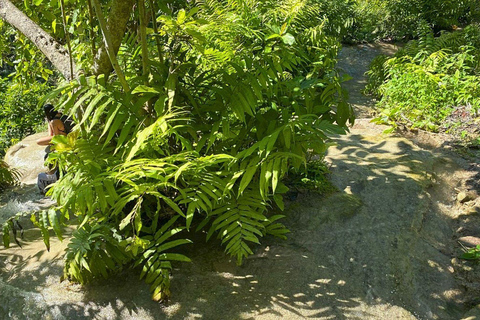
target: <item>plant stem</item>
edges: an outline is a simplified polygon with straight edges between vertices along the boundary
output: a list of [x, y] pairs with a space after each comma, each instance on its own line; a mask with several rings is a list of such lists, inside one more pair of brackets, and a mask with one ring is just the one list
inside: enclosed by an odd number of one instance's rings
[[146, 36], [146, 23], [145, 19], [146, 15], [145, 10], [145, 5], [144, 0], [138, 0], [139, 16], [140, 27], [139, 25], [140, 32], [140, 36], [142, 55], [142, 74], [145, 78], [145, 85], [148, 85], [149, 63], [148, 58], [148, 50]]
[[[138, 0], [139, 16], [139, 20], [140, 24], [139, 26], [140, 32], [140, 36], [142, 55], [142, 74], [144, 78], [144, 84], [148, 86], [149, 84], [149, 77], [150, 69], [148, 51], [146, 31], [147, 26], [146, 15], [145, 4], [144, 0]], [[146, 102], [145, 110], [150, 115], [153, 109], [153, 104], [150, 98], [150, 100]]]
[[154, 33], [155, 33], [155, 37], [158, 53], [159, 59], [161, 64], [162, 62], [162, 65], [164, 61], [163, 57], [163, 54], [160, 41], [158, 37], [158, 28], [156, 20], [156, 13], [155, 6], [153, 0], [149, 0], [151, 9], [152, 11], [152, 18]]
[[93, 9], [92, 7], [91, 0], [87, 0], [88, 9], [89, 13], [90, 28], [89, 32], [90, 34], [90, 38], [93, 58], [97, 53], [95, 42], [95, 37], [93, 21], [94, 21], [93, 17], [94, 17]]

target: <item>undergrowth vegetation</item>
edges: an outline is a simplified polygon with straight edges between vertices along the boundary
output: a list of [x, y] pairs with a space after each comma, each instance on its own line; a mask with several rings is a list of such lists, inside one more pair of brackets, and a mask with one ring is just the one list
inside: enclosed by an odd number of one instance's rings
[[[479, 18], [478, 1], [337, 0], [333, 1], [302, 0], [262, 1], [238, 0], [156, 1], [138, 1], [127, 25], [118, 54], [110, 53], [109, 60], [115, 69], [96, 73], [94, 61], [111, 32], [101, 23], [115, 2], [103, 3], [93, 0], [79, 0], [79, 4], [26, 0], [24, 11], [53, 37], [68, 48], [79, 72], [75, 79], [56, 85], [58, 74], [54, 73], [34, 45], [0, 23], [2, 56], [0, 91], [0, 151], [34, 130], [43, 118], [39, 106], [46, 101], [72, 117], [78, 126], [67, 136], [55, 136], [52, 141], [54, 148], [47, 161], [59, 168], [61, 178], [47, 191], [58, 206], [31, 215], [31, 222], [41, 230], [45, 244], [49, 249], [51, 232], [62, 240], [62, 228], [69, 223], [76, 223], [76, 230], [69, 241], [65, 256], [64, 278], [84, 284], [128, 268], [135, 268], [150, 286], [154, 300], [169, 299], [170, 276], [175, 263], [191, 261], [182, 252], [182, 246], [192, 244], [186, 232], [200, 231], [207, 240], [215, 238], [239, 265], [252, 254], [262, 238], [269, 236], [284, 238], [289, 231], [282, 223], [283, 197], [291, 187], [295, 189], [311, 188], [325, 193], [335, 190], [325, 177], [329, 172], [322, 159], [329, 145], [329, 134], [344, 134], [355, 118], [342, 83], [349, 77], [341, 77], [335, 68], [341, 40], [354, 41], [419, 38], [410, 42], [393, 58], [379, 57], [373, 62], [367, 91], [379, 98], [383, 114], [378, 120], [395, 125], [401, 121], [410, 126], [435, 130], [458, 105], [467, 106], [474, 115], [480, 109], [479, 68], [480, 29], [474, 23], [460, 31], [438, 35], [440, 31], [455, 29]], [[3, 243], [8, 248], [11, 233], [17, 243], [14, 221], [20, 214], [3, 224]], [[0, 164], [0, 185], [12, 184], [15, 174]]]
[[455, 123], [445, 123], [446, 119], [459, 108], [477, 118], [480, 108], [480, 25], [473, 24], [460, 31], [445, 33], [435, 38], [433, 32], [426, 23], [419, 31], [419, 39], [411, 41], [393, 57], [379, 56], [374, 60], [368, 73], [369, 81], [366, 88], [367, 92], [379, 98], [378, 106], [382, 112], [377, 121], [390, 124], [393, 128], [400, 123], [413, 128], [420, 128], [437, 132], [440, 126], [447, 130]]
[[16, 143], [26, 136], [46, 128], [42, 109], [38, 102], [51, 90], [51, 86], [45, 83], [33, 83], [25, 86], [18, 83], [0, 79], [0, 156], [3, 156], [7, 148]]
[[[240, 45], [244, 39], [249, 47], [254, 44], [248, 29], [243, 29], [243, 23], [248, 20], [249, 29], [254, 24], [263, 24], [273, 34], [279, 34], [270, 28], [280, 28], [281, 25], [266, 25], [267, 21], [257, 14], [270, 14], [274, 17], [290, 15], [288, 19], [293, 19], [297, 25], [317, 26], [324, 35], [332, 36], [347, 42], [356, 42], [380, 40], [401, 40], [417, 38], [419, 29], [428, 24], [436, 36], [440, 30], [450, 30], [480, 19], [480, 3], [474, 0], [454, 1], [437, 0], [433, 1], [419, 0], [414, 1], [358, 0], [310, 1], [295, 1], [265, 2], [250, 12], [243, 11], [243, 22], [236, 25], [235, 15], [227, 17], [223, 14], [216, 15], [220, 8], [217, 2], [197, 1], [204, 9], [205, 17], [211, 20], [225, 19], [223, 27], [212, 28], [208, 25], [203, 26], [202, 35], [207, 37], [210, 42], [222, 47], [221, 52], [213, 46], [203, 53], [209, 57], [208, 63], [215, 63], [219, 66], [236, 54], [235, 47], [227, 47], [235, 42]], [[56, 82], [58, 75], [39, 50], [22, 35], [0, 20], [0, 78], [0, 112], [0, 154], [4, 154], [6, 148], [43, 127], [38, 101]], [[71, 21], [64, 27], [60, 20], [61, 10], [57, 2], [48, 3], [25, 1], [25, 11], [55, 37], [65, 42], [65, 30], [77, 36], [71, 40], [73, 56], [79, 65], [87, 74], [91, 72], [92, 62], [100, 41], [91, 38], [99, 28], [87, 18], [84, 9], [70, 7]], [[127, 43], [138, 42], [138, 37], [126, 37], [125, 45], [118, 58], [128, 72], [141, 66], [141, 51], [128, 51], [134, 49]], [[164, 4], [158, 4], [165, 11], [178, 11], [186, 4], [181, 1], [168, 1]], [[233, 39], [243, 31], [247, 32], [241, 39]], [[149, 25], [147, 32], [154, 32], [153, 25]], [[285, 35], [284, 40], [289, 41], [291, 35]], [[154, 41], [150, 38], [150, 46], [154, 46]], [[165, 21], [158, 21], [161, 25]]]
[[14, 169], [10, 168], [9, 167], [4, 161], [0, 160], [0, 191], [3, 191], [4, 189], [17, 183], [19, 176], [19, 171]]
[[55, 81], [55, 74], [47, 60], [37, 48], [21, 34], [14, 31], [14, 29], [0, 20], [0, 158], [5, 154], [7, 148], [29, 135], [45, 129], [44, 116], [39, 102], [52, 88]]
[[[61, 238], [61, 226], [69, 220], [77, 218], [78, 226], [67, 248], [64, 277], [83, 284], [127, 267], [138, 267], [142, 277], [151, 287], [153, 300], [168, 299], [172, 266], [177, 261], [189, 261], [180, 247], [192, 243], [184, 234], [192, 229], [205, 234], [206, 239], [216, 238], [239, 265], [250, 255], [263, 237], [270, 235], [284, 238], [289, 231], [281, 222], [282, 216], [269, 209], [275, 207], [284, 210], [283, 195], [289, 188], [283, 183], [290, 171], [300, 172], [312, 156], [322, 157], [328, 146], [328, 134], [344, 134], [348, 124], [353, 122], [353, 111], [341, 86], [343, 80], [335, 69], [336, 59], [340, 46], [337, 36], [345, 25], [344, 21], [327, 19], [322, 13], [326, 9], [345, 16], [341, 7], [336, 9], [326, 2], [302, 1], [295, 5], [290, 1], [271, 3], [267, 1], [198, 1], [193, 7], [161, 6], [156, 17], [157, 26], [153, 26], [145, 40], [134, 30], [127, 32], [117, 57], [124, 77], [84, 76], [60, 86], [44, 98], [75, 118], [77, 130], [66, 136], [55, 136], [53, 141], [56, 152], [50, 154], [48, 161], [57, 163], [62, 177], [47, 193], [59, 203], [55, 209], [33, 214], [32, 220], [41, 230], [48, 248], [50, 229]], [[303, 181], [310, 182], [317, 178], [307, 171]], [[4, 225], [4, 235], [8, 235], [12, 223]]]
[[328, 179], [330, 172], [327, 163], [322, 159], [317, 159], [315, 160], [309, 160], [305, 166], [301, 166], [300, 168], [291, 170], [285, 180], [285, 184], [294, 192], [305, 191], [307, 190], [317, 192], [323, 195], [338, 191]]
[[459, 26], [464, 26], [474, 22], [478, 22], [480, 18], [480, 3], [475, 0], [464, 0], [460, 1], [448, 0], [417, 0], [413, 1], [397, 0], [356, 0], [353, 6], [354, 12], [353, 16], [354, 23], [346, 37], [346, 40], [355, 42], [364, 41], [384, 40], [395, 41], [407, 40], [417, 38], [417, 29], [427, 23], [436, 34], [442, 30], [452, 31]]

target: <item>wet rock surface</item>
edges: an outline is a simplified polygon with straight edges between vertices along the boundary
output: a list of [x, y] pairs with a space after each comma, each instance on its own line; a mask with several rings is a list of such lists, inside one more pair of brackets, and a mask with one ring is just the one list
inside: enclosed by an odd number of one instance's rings
[[4, 159], [7, 164], [11, 167], [19, 169], [21, 176], [20, 182], [26, 184], [35, 184], [39, 173], [44, 171], [44, 166], [45, 146], [40, 146], [36, 144], [36, 140], [47, 135], [47, 133], [39, 133], [27, 137], [20, 142], [8, 149]]
[[0, 195], [0, 224], [2, 224], [9, 218], [19, 213], [24, 213], [33, 212], [48, 208], [54, 204], [52, 200], [41, 195], [36, 185], [20, 185], [8, 190]]
[[45, 171], [44, 164], [45, 146], [39, 146], [35, 143], [37, 139], [46, 135], [46, 133], [41, 133], [29, 136], [17, 144], [8, 149], [4, 160], [9, 166], [18, 170], [21, 174], [20, 178], [19, 185], [0, 192], [0, 224], [2, 224], [11, 217], [17, 214], [33, 212], [48, 208], [53, 205], [53, 201], [41, 195], [36, 185], [38, 173]]

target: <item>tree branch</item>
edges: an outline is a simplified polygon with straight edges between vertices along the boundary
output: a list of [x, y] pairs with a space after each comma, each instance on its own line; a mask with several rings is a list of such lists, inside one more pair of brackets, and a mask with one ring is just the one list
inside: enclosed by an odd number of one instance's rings
[[72, 74], [68, 52], [65, 48], [46, 32], [16, 7], [8, 0], [0, 0], [0, 17], [15, 28], [33, 42], [38, 49], [44, 54], [64, 77], [69, 80], [75, 77], [76, 67], [73, 62], [72, 68], [74, 74]]

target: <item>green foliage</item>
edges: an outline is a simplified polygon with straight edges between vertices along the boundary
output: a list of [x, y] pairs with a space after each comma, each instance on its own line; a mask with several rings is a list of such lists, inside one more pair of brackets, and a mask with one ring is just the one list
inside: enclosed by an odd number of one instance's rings
[[23, 86], [15, 82], [9, 81], [6, 79], [0, 79], [0, 155], [3, 155], [6, 149], [26, 136], [34, 133], [41, 128], [44, 123], [44, 113], [38, 101], [50, 90], [50, 86], [45, 83], [33, 83], [28, 86]]
[[352, 42], [373, 41], [379, 39], [385, 39], [389, 37], [391, 13], [389, 7], [389, 1], [381, 0], [357, 0], [355, 2], [353, 15], [354, 19], [354, 23], [345, 38], [345, 40]]
[[11, 238], [10, 233], [11, 235], [12, 233], [14, 242], [20, 247], [21, 247], [21, 243], [19, 241], [17, 236], [17, 232], [20, 231], [22, 239], [23, 237], [23, 233], [24, 231], [22, 227], [19, 222], [19, 220], [27, 215], [27, 213], [21, 212], [20, 212], [3, 223], [2, 228], [2, 242], [5, 248], [9, 248], [11, 242]]
[[[251, 254], [263, 237], [270, 235], [284, 238], [289, 231], [269, 209], [274, 204], [283, 210], [283, 197], [289, 181], [297, 188], [306, 187], [328, 192], [331, 186], [325, 179], [327, 169], [321, 159], [329, 144], [328, 134], [344, 134], [348, 122], [353, 123], [353, 114], [335, 67], [341, 38], [358, 41], [388, 38], [419, 37], [393, 59], [381, 57], [374, 61], [367, 90], [381, 97], [385, 122], [405, 121], [415, 126], [434, 129], [456, 104], [470, 104], [475, 113], [479, 108], [478, 69], [480, 41], [478, 27], [472, 26], [461, 32], [435, 38], [433, 32], [478, 19], [478, 1], [299, 0], [263, 1], [231, 0], [166, 1], [145, 3], [150, 21], [146, 29], [137, 20], [129, 24], [117, 57], [122, 72], [91, 76], [94, 58], [103, 39], [89, 1], [65, 1], [66, 21], [64, 25], [59, 1], [25, 0], [23, 4], [25, 13], [62, 44], [71, 36], [72, 55], [82, 74], [77, 80], [60, 85], [44, 98], [75, 118], [77, 129], [67, 137], [58, 136], [53, 139], [56, 151], [47, 160], [60, 168], [61, 178], [47, 193], [58, 202], [57, 208], [32, 214], [31, 220], [41, 231], [48, 249], [52, 230], [61, 239], [63, 225], [73, 218], [80, 222], [66, 250], [64, 277], [84, 284], [129, 267], [137, 267], [151, 289], [154, 301], [168, 299], [173, 263], [190, 261], [179, 249], [190, 242], [184, 232], [193, 229], [206, 233], [206, 239], [216, 237], [239, 265]], [[0, 21], [1, 75], [12, 77], [0, 83], [1, 119], [0, 149], [32, 132], [41, 119], [38, 100], [55, 76], [34, 46]], [[17, 243], [15, 217], [3, 226], [4, 245], [8, 247], [11, 233]], [[123, 71], [128, 86], [121, 86], [118, 78]], [[140, 9], [131, 16], [140, 21]], [[320, 158], [315, 162], [307, 161], [313, 157]], [[102, 2], [107, 13], [109, 4]]]
[[480, 245], [475, 246], [477, 247], [471, 248], [469, 249], [460, 256], [461, 259], [472, 260], [479, 260], [480, 258]]
[[[170, 293], [169, 289], [170, 285], [170, 273], [172, 269], [171, 261], [177, 261], [190, 262], [190, 259], [182, 254], [170, 253], [165, 251], [181, 245], [192, 243], [187, 239], [179, 239], [166, 242], [171, 237], [185, 229], [185, 227], [180, 227], [172, 228], [177, 220], [180, 216], [177, 215], [162, 225], [160, 229], [146, 239], [137, 239], [137, 243], [133, 243], [138, 248], [142, 248], [143, 253], [136, 262], [137, 265], [143, 265], [140, 278], [145, 277], [146, 284], [151, 284], [151, 288], [153, 300], [157, 301], [161, 300], [168, 299]], [[136, 255], [135, 249], [132, 248], [132, 252]]]
[[391, 58], [385, 55], [377, 55], [372, 61], [369, 66], [369, 69], [366, 73], [368, 80], [364, 90], [365, 95], [366, 94], [372, 95], [376, 98], [381, 98], [380, 91], [379, 93], [379, 88], [383, 85], [387, 78], [387, 73], [388, 71], [386, 62]]
[[59, 219], [57, 213], [54, 209], [44, 210], [38, 212], [32, 211], [28, 212], [19, 212], [15, 215], [7, 219], [8, 220], [2, 224], [2, 238], [4, 247], [9, 248], [11, 240], [10, 234], [13, 234], [13, 240], [20, 248], [22, 246], [18, 239], [17, 234], [19, 230], [22, 240], [24, 231], [24, 230], [20, 222], [24, 223], [25, 218], [30, 217], [30, 221], [37, 227], [40, 229], [44, 242], [48, 251], [50, 248], [50, 230], [53, 230], [59, 239], [62, 240], [62, 225], [65, 223], [63, 218]]
[[4, 190], [6, 187], [14, 185], [18, 180], [20, 175], [19, 171], [15, 169], [9, 168], [9, 167], [4, 161], [0, 160], [0, 191]]
[[459, 26], [463, 26], [480, 20], [480, 3], [475, 0], [466, 0], [462, 1], [448, 0], [415, 0], [411, 1], [401, 0], [357, 0], [354, 8], [355, 12], [354, 17], [355, 22], [347, 38], [354, 41], [370, 41], [383, 39], [396, 40], [400, 40], [404, 38], [411, 39], [417, 37], [417, 29], [425, 23], [432, 27], [435, 31], [446, 30], [452, 30]]
[[38, 104], [39, 100], [51, 89], [57, 75], [53, 70], [50, 63], [39, 49], [23, 35], [15, 30], [0, 19], [0, 156], [3, 156], [8, 147], [43, 127], [43, 112]]
[[0, 20], [0, 79], [8, 78], [15, 83], [24, 87], [28, 87], [37, 82], [44, 82], [49, 81], [54, 73], [50, 63], [41, 51], [23, 35], [15, 30], [7, 24]]
[[6, 149], [26, 136], [34, 133], [43, 127], [43, 111], [37, 102], [52, 88], [52, 82], [55, 77], [49, 63], [41, 52], [30, 41], [7, 25], [0, 21], [0, 156], [4, 155]]
[[[214, 1], [198, 1], [193, 5], [177, 2], [147, 4], [158, 25], [149, 24], [146, 41], [139, 39], [137, 29], [128, 30], [117, 57], [129, 87], [121, 86], [116, 74], [94, 76], [82, 75], [72, 82], [62, 84], [45, 97], [43, 101], [55, 101], [60, 110], [73, 116], [78, 125], [75, 131], [66, 136], [57, 136], [52, 139], [55, 150], [47, 159], [59, 167], [61, 178], [47, 193], [59, 203], [56, 208], [32, 216], [32, 221], [41, 230], [48, 249], [50, 229], [61, 237], [61, 226], [72, 218], [80, 222], [66, 250], [64, 277], [84, 284], [131, 266], [141, 269], [141, 276], [151, 287], [153, 299], [162, 300], [169, 297], [170, 275], [174, 263], [190, 261], [179, 250], [191, 241], [185, 238], [185, 230], [205, 231], [207, 239], [217, 237], [230, 255], [240, 264], [251, 254], [262, 238], [271, 235], [282, 238], [290, 231], [280, 222], [282, 217], [267, 210], [274, 204], [283, 210], [283, 195], [288, 189], [283, 182], [289, 172], [300, 170], [313, 155], [322, 158], [328, 146], [328, 135], [344, 133], [355, 118], [335, 66], [340, 45], [336, 37], [343, 34], [351, 21], [347, 6], [350, 2], [290, 1]], [[79, 13], [71, 27], [80, 33], [73, 41], [74, 55], [92, 57], [86, 52], [102, 38], [95, 27], [86, 28], [88, 17], [85, 10]], [[51, 27], [54, 35], [59, 37], [57, 25], [53, 26], [46, 15], [36, 17], [45, 28]], [[88, 73], [92, 66], [88, 58], [81, 58], [79, 64]], [[41, 7], [59, 11], [53, 2]], [[26, 10], [35, 18], [36, 12]]]
[[374, 61], [368, 74], [370, 79], [366, 89], [371, 93], [381, 98], [379, 105], [383, 114], [376, 120], [392, 124], [403, 123], [411, 127], [417, 127], [435, 131], [454, 110], [458, 106], [469, 106], [473, 115], [477, 114], [480, 108], [479, 65], [480, 52], [476, 46], [480, 38], [480, 28], [476, 25], [471, 25], [461, 32], [451, 33], [446, 33], [436, 39], [428, 27], [420, 28], [419, 33], [419, 40], [411, 41], [392, 58], [380, 57]]
[[14, 56], [14, 45], [12, 40], [15, 36], [15, 32], [13, 28], [6, 24], [0, 19], [0, 49], [1, 47], [0, 54], [0, 78], [8, 77], [7, 76], [14, 71], [11, 61]]
[[308, 190], [312, 190], [318, 192], [322, 194], [327, 194], [336, 191], [336, 188], [330, 182], [327, 177], [330, 172], [328, 168], [327, 163], [323, 160], [312, 160], [307, 162], [306, 166], [303, 166], [297, 169], [290, 172], [286, 182], [288, 185], [292, 185], [295, 189], [301, 190], [305, 189]]
[[101, 277], [107, 278], [110, 273], [121, 270], [121, 267], [131, 259], [129, 255], [121, 245], [122, 238], [113, 227], [106, 224], [94, 224], [85, 223], [74, 232], [66, 251], [64, 269], [64, 273], [71, 280], [84, 284], [96, 278]]
[[[59, 99], [59, 108], [75, 117], [77, 129], [67, 137], [58, 136], [53, 139], [56, 151], [48, 157], [60, 167], [63, 176], [48, 192], [58, 203], [61, 220], [76, 217], [82, 222], [67, 249], [65, 274], [67, 278], [83, 283], [118, 270], [127, 265], [139, 266], [156, 300], [168, 298], [172, 263], [190, 260], [178, 252], [179, 246], [191, 242], [181, 236], [186, 229], [206, 230], [207, 239], [216, 236], [240, 265], [264, 236], [271, 235], [283, 238], [288, 231], [279, 221], [283, 216], [271, 214], [268, 210], [272, 203], [283, 209], [282, 194], [288, 190], [282, 181], [290, 170], [301, 168], [312, 153], [322, 156], [328, 146], [328, 134], [345, 132], [347, 122], [353, 122], [353, 110], [346, 102], [346, 94], [341, 87], [341, 80], [334, 68], [340, 44], [330, 34], [342, 31], [318, 14], [325, 2], [297, 2], [298, 10], [291, 10], [290, 0], [271, 7], [269, 2], [224, 2], [208, 1], [189, 9], [160, 8], [158, 35], [151, 32], [147, 42], [149, 49], [149, 77], [141, 76], [140, 45], [135, 33], [125, 36], [118, 58], [131, 91], [125, 93], [116, 78], [80, 76], [78, 80], [60, 86], [44, 99]], [[157, 46], [156, 39], [161, 39], [161, 47]]]

